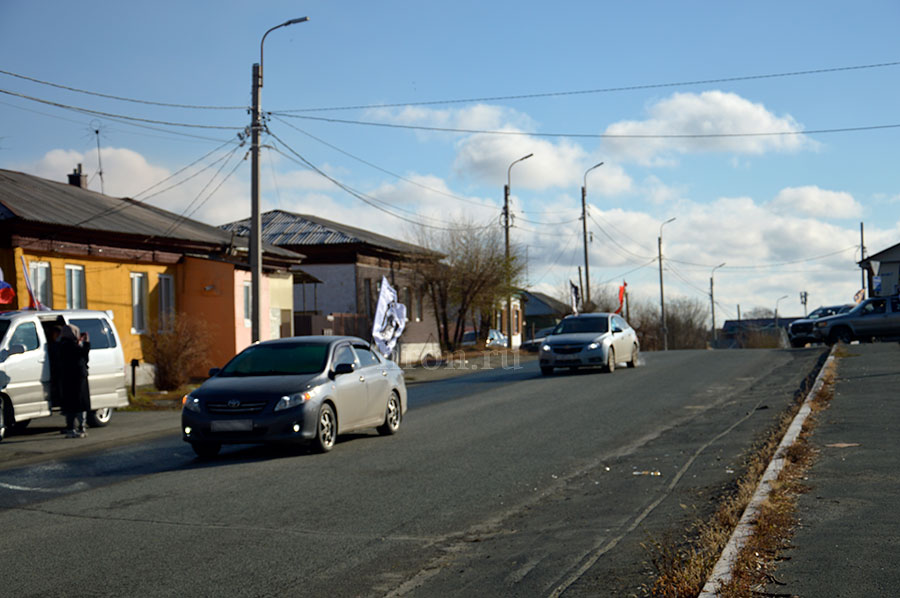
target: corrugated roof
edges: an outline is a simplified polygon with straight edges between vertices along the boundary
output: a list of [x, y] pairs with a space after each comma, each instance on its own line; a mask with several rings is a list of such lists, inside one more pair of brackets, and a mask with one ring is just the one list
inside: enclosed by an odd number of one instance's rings
[[[19, 172], [0, 169], [0, 219], [17, 218], [31, 222], [124, 234], [143, 235], [162, 239], [187, 240], [208, 244], [227, 246], [233, 242], [231, 233], [223, 230], [129, 198], [115, 198], [68, 184], [49, 180]], [[294, 252], [274, 247], [265, 247], [266, 252], [285, 257], [296, 258], [300, 256]], [[246, 247], [246, 239], [234, 240], [235, 245]]]
[[[267, 211], [261, 215], [262, 236], [265, 243], [281, 246], [357, 244], [365, 244], [402, 253], [433, 253], [419, 246], [315, 216], [293, 213], [281, 210]], [[233, 231], [238, 235], [245, 236], [249, 234], [250, 219], [246, 219], [221, 226], [226, 231]]]

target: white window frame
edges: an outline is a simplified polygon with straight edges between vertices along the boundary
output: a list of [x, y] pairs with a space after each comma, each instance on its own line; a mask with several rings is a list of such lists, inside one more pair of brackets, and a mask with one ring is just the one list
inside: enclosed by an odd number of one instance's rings
[[45, 261], [33, 261], [29, 263], [30, 276], [30, 280], [35, 299], [44, 306], [52, 309], [53, 305], [52, 274], [50, 263]]
[[132, 334], [145, 334], [148, 330], [148, 295], [149, 275], [145, 272], [130, 272], [131, 286], [132, 314], [132, 326], [131, 330]]
[[86, 282], [85, 269], [83, 265], [65, 264], [66, 286], [66, 309], [87, 309], [86, 288]]
[[244, 326], [248, 328], [252, 327], [252, 283], [246, 280], [243, 284], [243, 304]]
[[174, 276], [166, 274], [158, 274], [158, 281], [159, 309], [159, 331], [168, 331], [172, 329], [176, 312]]

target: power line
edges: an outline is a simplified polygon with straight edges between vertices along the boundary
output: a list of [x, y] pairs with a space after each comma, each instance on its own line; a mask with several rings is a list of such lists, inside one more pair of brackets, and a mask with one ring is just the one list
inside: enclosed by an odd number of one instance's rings
[[340, 124], [449, 133], [480, 134], [506, 136], [522, 136], [554, 138], [631, 139], [698, 139], [721, 138], [777, 137], [854, 132], [900, 128], [900, 124], [894, 124], [802, 130], [736, 133], [685, 133], [663, 134], [627, 134], [554, 132], [548, 133], [508, 130], [491, 130], [413, 125], [298, 115], [272, 111], [270, 114], [294, 118]]
[[648, 259], [648, 256], [643, 256], [635, 253], [626, 248], [611, 235], [594, 218], [593, 215], [588, 212], [588, 216], [605, 236], [616, 246], [630, 256], [642, 260]]
[[190, 123], [184, 123], [141, 118], [123, 115], [74, 106], [48, 100], [46, 100], [3, 89], [0, 89], [0, 93], [32, 101], [43, 104], [81, 113], [128, 121], [133, 121], [161, 125], [191, 128], [223, 130], [243, 130], [245, 127], [240, 127], [216, 125], [206, 125]]
[[[852, 250], [857, 250], [859, 245], [853, 245], [836, 251], [816, 256], [794, 260], [776, 263], [749, 265], [726, 265], [721, 268], [727, 270], [763, 269], [814, 261], [840, 254]], [[686, 265], [705, 268], [712, 268], [715, 264], [700, 264], [672, 258], [667, 258], [667, 260]]]
[[551, 97], [582, 95], [653, 89], [712, 84], [799, 76], [888, 67], [900, 65], [900, 61], [842, 67], [837, 67], [767, 74], [704, 79], [675, 82], [580, 90], [508, 95], [442, 100], [397, 103], [343, 106], [285, 110], [281, 113], [336, 111], [438, 105], [518, 100]]
[[[370, 197], [352, 188], [329, 175], [316, 166], [294, 150], [275, 134], [270, 132], [270, 135], [280, 143], [303, 164], [312, 170], [325, 178], [346, 192], [367, 204], [381, 211], [401, 220], [423, 227], [449, 231], [469, 230], [465, 227], [448, 227], [431, 225], [421, 221], [410, 218], [394, 213], [382, 205], [378, 205], [385, 203]], [[275, 148], [275, 151], [293, 161], [295, 158]], [[392, 208], [407, 211], [396, 206], [391, 206]], [[487, 228], [492, 225], [491, 223], [480, 228]], [[427, 218], [423, 216], [419, 215], [420, 217]]]
[[247, 110], [248, 106], [211, 106], [171, 103], [129, 98], [81, 89], [54, 83], [23, 75], [0, 69], [0, 74], [4, 74], [13, 77], [73, 92], [115, 100], [142, 104], [166, 107], [190, 109], [211, 110]]
[[340, 153], [372, 168], [406, 182], [437, 194], [481, 207], [492, 209], [500, 210], [499, 206], [496, 206], [479, 202], [437, 189], [425, 185], [379, 166], [371, 162], [350, 153], [308, 132], [273, 114], [274, 118], [285, 125], [318, 142]]

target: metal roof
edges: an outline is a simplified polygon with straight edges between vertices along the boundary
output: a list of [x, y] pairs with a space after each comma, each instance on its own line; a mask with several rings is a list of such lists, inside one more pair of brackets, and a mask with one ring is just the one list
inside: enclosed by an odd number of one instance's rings
[[[267, 211], [261, 215], [262, 236], [265, 243], [281, 246], [364, 244], [401, 253], [429, 254], [433, 252], [419, 246], [315, 216], [291, 213], [283, 210]], [[226, 231], [232, 231], [241, 236], [249, 235], [250, 218], [221, 226]]]
[[[53, 181], [19, 172], [0, 169], [0, 220], [17, 218], [30, 222], [123, 234], [144, 235], [148, 238], [187, 240], [226, 247], [233, 244], [245, 248], [247, 239], [234, 239], [230, 233], [218, 228], [133, 199], [112, 197], [65, 183]], [[294, 252], [274, 247], [265, 247], [267, 253], [290, 258], [302, 257]]]

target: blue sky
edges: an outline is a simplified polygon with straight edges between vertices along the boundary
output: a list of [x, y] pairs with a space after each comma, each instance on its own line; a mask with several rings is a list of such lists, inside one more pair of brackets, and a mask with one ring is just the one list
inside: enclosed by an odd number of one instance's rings
[[[132, 196], [216, 225], [249, 216], [249, 165], [236, 134], [249, 123], [251, 71], [264, 31], [292, 17], [309, 16], [311, 21], [274, 31], [265, 41], [263, 109], [272, 112], [262, 164], [263, 207], [309, 213], [414, 241], [417, 222], [450, 228], [464, 218], [480, 224], [497, 221], [510, 162], [534, 152], [512, 169], [513, 241], [527, 249], [530, 286], [558, 296], [583, 262], [579, 191], [587, 168], [605, 162], [588, 177], [591, 287], [627, 280], [633, 298], [658, 301], [657, 238], [662, 221], [677, 218], [663, 229], [667, 298], [688, 297], [707, 303], [710, 271], [716, 265], [717, 320], [780, 302], [779, 313], [801, 316], [800, 291], [809, 292], [809, 307], [849, 301], [859, 286], [859, 226], [864, 221], [867, 247], [871, 253], [900, 242], [900, 180], [896, 163], [899, 128], [803, 133], [900, 124], [900, 65], [877, 66], [900, 61], [900, 4], [892, 1], [854, 3], [822, 2], [565, 2], [265, 2], [253, 7], [243, 2], [70, 3], [5, 0], [0, 7], [0, 166], [62, 181], [80, 161], [99, 192], [96, 129], [99, 133], [105, 193]], [[297, 161], [297, 154], [382, 208], [361, 201]], [[137, 100], [231, 109], [172, 108], [65, 90], [45, 83]], [[96, 111], [85, 113], [40, 103], [36, 99]], [[222, 128], [180, 127], [132, 119]]]

